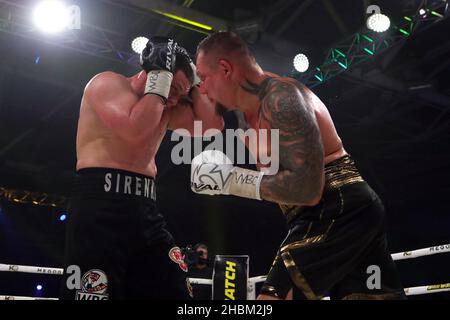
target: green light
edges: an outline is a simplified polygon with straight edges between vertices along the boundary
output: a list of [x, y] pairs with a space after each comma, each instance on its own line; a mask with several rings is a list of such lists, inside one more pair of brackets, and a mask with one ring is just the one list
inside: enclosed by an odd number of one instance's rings
[[338, 54], [345, 58], [346, 56], [346, 55], [342, 53], [342, 52], [337, 49], [334, 49]]
[[185, 23], [201, 28], [209, 31], [213, 29], [211, 26], [206, 25], [187, 19], [183, 18], [179, 16], [164, 12], [163, 12], [156, 10], [152, 10], [157, 13], [165, 16], [172, 19]]
[[342, 67], [342, 68], [347, 69], [347, 66], [340, 62], [337, 63]]
[[318, 76], [319, 75], [314, 75], [315, 78], [322, 82], [324, 80]]
[[401, 28], [399, 28], [399, 31], [407, 36], [411, 35], [409, 34], [411, 33], [409, 33], [405, 30]]
[[441, 18], [443, 18], [443, 15], [440, 14], [434, 11], [431, 11], [431, 14]]
[[366, 48], [364, 48], [364, 52], [365, 51], [371, 55], [375, 55], [373, 54], [375, 53]]
[[367, 36], [363, 35], [361, 35], [363, 38], [370, 42], [374, 42], [374, 40]]
[[[317, 76], [319, 75], [314, 75], [315, 78], [322, 82], [323, 81], [323, 77]], [[322, 74], [320, 67], [316, 67], [316, 70]]]
[[[206, 35], [210, 35], [211, 31], [208, 31], [197, 28], [192, 26], [185, 23], [183, 23], [175, 21], [170, 21], [171, 24], [193, 31], [199, 33]], [[216, 30], [219, 31], [223, 31], [221, 30]]]
[[412, 20], [410, 17], [406, 16], [404, 16], [404, 19], [411, 22]]

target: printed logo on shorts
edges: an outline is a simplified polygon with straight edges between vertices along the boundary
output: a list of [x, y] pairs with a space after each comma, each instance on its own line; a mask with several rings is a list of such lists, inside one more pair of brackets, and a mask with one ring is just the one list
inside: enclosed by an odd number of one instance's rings
[[81, 283], [81, 290], [76, 292], [76, 300], [108, 300], [107, 287], [108, 289], [108, 280], [106, 274], [102, 270], [96, 269], [91, 269], [82, 276]]
[[178, 247], [173, 247], [169, 252], [169, 256], [172, 261], [178, 264], [181, 269], [185, 272], [189, 271], [188, 270], [188, 268], [184, 261], [184, 257], [181, 252], [181, 249]]

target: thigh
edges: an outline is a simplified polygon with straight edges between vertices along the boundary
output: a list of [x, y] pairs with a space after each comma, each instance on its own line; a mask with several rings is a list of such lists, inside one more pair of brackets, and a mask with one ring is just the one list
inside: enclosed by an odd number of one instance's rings
[[400, 281], [395, 264], [388, 249], [386, 237], [384, 233], [380, 233], [373, 242], [371, 248], [368, 249], [366, 254], [359, 264], [352, 270], [340, 281], [330, 291], [332, 299], [362, 299], [366, 300], [407, 299], [403, 287]]
[[[380, 201], [374, 201], [358, 207], [353, 207], [349, 210], [343, 210], [338, 206], [334, 206], [330, 213], [330, 207], [316, 208], [319, 212], [319, 219], [311, 220], [293, 228], [279, 252], [280, 261], [276, 265], [276, 274], [284, 274], [278, 277], [286, 283], [286, 273], [290, 280], [294, 293], [294, 299], [321, 299], [333, 286], [344, 278], [360, 263], [377, 234], [382, 227], [383, 209]], [[345, 204], [345, 200], [337, 203]]]
[[126, 268], [129, 250], [129, 246], [133, 244], [133, 239], [130, 235], [130, 213], [121, 211], [119, 206], [114, 210], [108, 210], [96, 201], [85, 201], [69, 206], [69, 216], [66, 226], [65, 261], [64, 260], [65, 269], [70, 266], [78, 268], [81, 287], [75, 289], [67, 286], [67, 281], [74, 283], [76, 274], [65, 274], [62, 285], [62, 299], [89, 299], [106, 298], [119, 299], [123, 297], [126, 280]]
[[261, 289], [259, 299], [286, 299], [287, 295], [294, 285], [279, 253], [275, 258], [271, 268], [265, 281]]
[[176, 244], [171, 234], [166, 230], [163, 218], [160, 214], [151, 214], [149, 215], [144, 214], [144, 220], [141, 224], [139, 251], [137, 255], [132, 261], [130, 268], [130, 282], [129, 291], [131, 296], [135, 298], [170, 299], [190, 299], [192, 294], [192, 289], [187, 281], [187, 266], [184, 262], [180, 248]]

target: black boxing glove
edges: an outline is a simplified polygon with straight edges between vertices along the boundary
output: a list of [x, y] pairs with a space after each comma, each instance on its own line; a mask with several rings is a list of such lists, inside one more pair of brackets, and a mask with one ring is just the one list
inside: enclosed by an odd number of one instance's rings
[[187, 59], [188, 60], [193, 73], [193, 82], [191, 88], [200, 84], [200, 80], [197, 74], [196, 67], [194, 63], [188, 53], [186, 49], [181, 46], [177, 46], [176, 52], [179, 54], [184, 55]]
[[177, 48], [177, 43], [172, 39], [165, 37], [161, 37], [151, 37], [141, 54], [140, 61], [142, 68], [147, 74], [147, 80], [144, 92], [144, 94], [155, 94], [161, 97], [166, 102], [168, 97], [175, 67], [175, 63]]

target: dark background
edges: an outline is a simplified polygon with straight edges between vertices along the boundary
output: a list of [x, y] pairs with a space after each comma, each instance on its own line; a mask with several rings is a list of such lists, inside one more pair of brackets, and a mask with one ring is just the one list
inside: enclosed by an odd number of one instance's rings
[[[450, 243], [450, 150], [450, 69], [450, 19], [445, 19], [416, 34], [372, 59], [313, 89], [328, 107], [347, 151], [352, 154], [362, 174], [382, 198], [386, 207], [388, 236], [391, 252], [397, 252]], [[131, 1], [70, 1], [81, 7], [83, 29], [61, 36], [44, 36], [27, 26], [29, 12], [37, 1], [0, 1], [0, 188], [69, 196], [76, 161], [75, 142], [79, 107], [84, 86], [97, 73], [110, 70], [130, 76], [139, 70], [136, 55], [131, 54], [130, 41], [138, 35], [171, 35], [192, 53], [204, 34], [174, 25], [151, 12], [132, 5]], [[267, 274], [277, 248], [285, 234], [284, 219], [275, 204], [228, 197], [209, 197], [193, 194], [190, 190], [189, 165], [174, 166], [170, 160], [171, 142], [169, 132], [158, 154], [157, 198], [170, 229], [180, 246], [202, 242], [209, 245], [211, 254], [246, 254], [250, 256], [250, 276]], [[257, 59], [265, 70], [287, 75], [292, 71], [292, 57], [300, 51], [309, 56], [311, 67], [321, 65], [329, 49], [365, 27], [365, 8], [372, 2], [360, 0], [333, 0], [227, 1], [195, 0], [189, 5], [180, 0], [163, 2], [236, 23], [258, 22], [258, 27], [242, 34], [249, 43]], [[0, 263], [61, 267], [62, 263], [65, 224], [58, 219], [64, 209], [11, 202], [2, 197], [0, 201]], [[450, 282], [450, 261], [448, 253], [397, 262], [403, 283], [406, 287]], [[0, 294], [36, 296], [35, 287], [39, 281], [44, 285], [43, 296], [56, 296], [58, 283], [54, 276], [1, 272], [0, 277]], [[404, 16], [414, 14], [422, 1], [403, 1], [379, 0], [375, 2], [394, 24]], [[91, 45], [106, 40], [112, 45], [109, 54]], [[232, 115], [226, 115], [227, 128], [234, 128], [237, 124]], [[434, 294], [415, 298], [449, 298], [449, 294]]]

